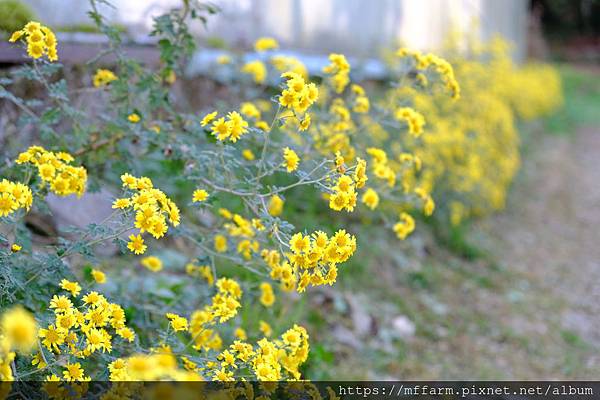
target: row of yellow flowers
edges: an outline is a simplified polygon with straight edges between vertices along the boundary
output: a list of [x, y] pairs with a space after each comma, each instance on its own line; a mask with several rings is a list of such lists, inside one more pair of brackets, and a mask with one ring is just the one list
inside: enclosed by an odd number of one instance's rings
[[[146, 255], [139, 262], [153, 274], [164, 273], [161, 258], [146, 254], [161, 246], [149, 239], [167, 241], [172, 232], [185, 238], [192, 253], [207, 263], [189, 262], [184, 271], [212, 294], [205, 306], [188, 308], [186, 314], [168, 311], [163, 316], [164, 334], [153, 336], [155, 346], [143, 347], [122, 306], [108, 301], [101, 289], [111, 277], [96, 268], [91, 273], [94, 290], [83, 291], [80, 281], [64, 279], [55, 285], [57, 293], [49, 299], [46, 314], [33, 316], [18, 305], [3, 314], [0, 329], [0, 379], [12, 380], [15, 351], [30, 359], [47, 381], [81, 381], [106, 378], [113, 380], [232, 380], [245, 378], [269, 381], [301, 378], [300, 369], [309, 354], [308, 331], [297, 324], [273, 340], [270, 324], [260, 320], [261, 338], [252, 344], [243, 326], [236, 326], [232, 343], [225, 347], [220, 329], [228, 320], [236, 321], [245, 293], [238, 281], [219, 275], [217, 261], [238, 264], [261, 277], [260, 285], [253, 288], [262, 307], [272, 308], [277, 298], [273, 285], [283, 291], [303, 292], [312, 286], [335, 284], [340, 268], [357, 250], [357, 238], [342, 228], [332, 233], [291, 228], [285, 221], [286, 207], [294, 198], [293, 189], [302, 186], [315, 188], [316, 197], [334, 213], [369, 212], [401, 240], [415, 231], [415, 213], [431, 216], [438, 207], [455, 225], [465, 218], [503, 208], [510, 183], [519, 166], [519, 140], [514, 117], [528, 119], [550, 111], [560, 104], [560, 81], [553, 70], [545, 66], [518, 67], [512, 64], [501, 41], [495, 41], [475, 59], [446, 60], [438, 56], [402, 48], [389, 60], [394, 86], [384, 88], [378, 101], [370, 98], [365, 88], [351, 81], [351, 65], [342, 54], [331, 54], [320, 85], [312, 82], [300, 60], [272, 54], [269, 65], [258, 60], [237, 67], [241, 75], [249, 74], [260, 86], [271, 72], [281, 77], [281, 86], [271, 103], [260, 97], [243, 101], [238, 110], [209, 110], [185, 121], [186, 129], [195, 133], [183, 143], [158, 116], [129, 109], [124, 122], [130, 130], [151, 140], [165, 140], [183, 154], [192, 145], [200, 144], [185, 161], [187, 178], [196, 188], [182, 210], [168, 194], [154, 185], [161, 179], [121, 173], [122, 195], [113, 201], [113, 214], [104, 222], [109, 229], [104, 235], [83, 234], [82, 242], [88, 246], [127, 236], [126, 249], [136, 255]], [[5, 179], [0, 183], [0, 216], [14, 225], [49, 192], [62, 196], [84, 194], [89, 172], [68, 153], [33, 146], [16, 157], [22, 182]], [[33, 21], [11, 36], [11, 42], [22, 40], [34, 62], [57, 61], [56, 38], [48, 28]], [[90, 79], [97, 91], [108, 91], [119, 82], [119, 72], [101, 69]], [[260, 38], [255, 45], [257, 51], [272, 51], [279, 46], [273, 38]], [[222, 198], [237, 198], [244, 206], [235, 211], [216, 206]], [[86, 359], [105, 362], [94, 377], [84, 370]], [[193, 221], [195, 213], [210, 213], [214, 221], [208, 227]], [[17, 242], [2, 259], [27, 257]], [[61, 251], [59, 259], [68, 258], [77, 248], [74, 244]], [[280, 179], [284, 184], [264, 184], [265, 178]], [[219, 59], [219, 63], [234, 64], [232, 59]]]

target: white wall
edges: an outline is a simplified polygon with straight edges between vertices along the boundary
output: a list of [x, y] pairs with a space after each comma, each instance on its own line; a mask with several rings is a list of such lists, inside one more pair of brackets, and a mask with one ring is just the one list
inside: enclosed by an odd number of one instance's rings
[[[248, 45], [257, 37], [267, 34], [276, 37], [287, 47], [319, 52], [337, 51], [355, 55], [376, 56], [380, 48], [394, 46], [400, 43], [417, 48], [434, 50], [442, 44], [450, 28], [455, 27], [471, 28], [473, 21], [478, 21], [479, 29], [477, 34], [484, 39], [498, 32], [516, 43], [516, 58], [522, 58], [525, 50], [527, 0], [212, 0], [223, 9], [220, 14], [209, 19], [208, 32], [199, 26], [194, 29], [200, 36], [218, 36], [233, 44]], [[165, 9], [180, 4], [180, 0], [111, 0], [118, 10], [103, 8], [113, 21], [131, 26], [134, 32], [142, 33], [150, 29], [153, 15], [158, 15]], [[65, 25], [88, 22], [86, 12], [89, 6], [88, 0], [24, 0], [37, 10], [40, 19], [50, 25]]]

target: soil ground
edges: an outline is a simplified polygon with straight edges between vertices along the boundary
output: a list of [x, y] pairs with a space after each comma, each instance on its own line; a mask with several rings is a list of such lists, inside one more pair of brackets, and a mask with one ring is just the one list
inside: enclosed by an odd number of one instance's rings
[[323, 312], [308, 317], [325, 326], [315, 340], [328, 342], [322, 347], [333, 351], [328, 356], [321, 347], [312, 353], [332, 366], [326, 371], [311, 371], [315, 379], [333, 377], [337, 379], [596, 379], [600, 374], [600, 237], [597, 231], [600, 217], [600, 129], [583, 126], [571, 135], [554, 135], [538, 131], [530, 139], [523, 158], [523, 166], [511, 190], [506, 210], [496, 215], [479, 220], [466, 230], [465, 240], [482, 254], [468, 257], [444, 249], [431, 238], [416, 235], [407, 251], [373, 231], [370, 242], [377, 250], [368, 256], [368, 263], [377, 265], [376, 274], [345, 279], [346, 292], [341, 296], [333, 291], [313, 300]]
[[544, 135], [525, 159], [524, 167], [511, 195], [506, 211], [490, 219], [480, 221], [476, 227], [477, 237], [485, 238], [485, 247], [504, 265], [523, 277], [531, 289], [527, 290], [523, 313], [511, 315], [511, 320], [531, 331], [532, 339], [551, 346], [547, 341], [555, 335], [557, 328], [564, 343], [556, 343], [557, 348], [547, 350], [554, 368], [541, 377], [568, 376], [582, 378], [595, 378], [600, 370], [600, 249], [600, 154], [600, 130], [596, 127], [583, 127], [571, 136]]

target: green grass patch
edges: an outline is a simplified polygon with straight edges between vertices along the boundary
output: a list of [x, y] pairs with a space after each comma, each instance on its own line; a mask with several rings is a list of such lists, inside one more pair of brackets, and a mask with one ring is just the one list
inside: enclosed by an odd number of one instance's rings
[[481, 259], [488, 259], [487, 255], [485, 251], [472, 243], [468, 240], [468, 226], [465, 224], [454, 226], [446, 224], [445, 221], [441, 221], [435, 218], [430, 219], [432, 228], [438, 243], [446, 248], [454, 254], [468, 261], [475, 261]]
[[561, 336], [564, 341], [569, 345], [575, 347], [582, 348], [586, 347], [586, 344], [584, 340], [576, 333], [570, 330], [566, 329], [561, 331]]
[[584, 69], [566, 65], [562, 65], [558, 67], [561, 75], [564, 95], [564, 103], [561, 108], [545, 119], [546, 130], [550, 133], [568, 135], [573, 134], [579, 127], [589, 125], [600, 125], [600, 78], [599, 74]]

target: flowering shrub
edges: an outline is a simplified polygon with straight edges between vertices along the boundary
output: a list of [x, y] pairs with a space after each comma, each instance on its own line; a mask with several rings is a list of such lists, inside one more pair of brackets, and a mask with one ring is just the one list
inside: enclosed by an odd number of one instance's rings
[[442, 93], [431, 93], [427, 90], [431, 85], [427, 59], [431, 57], [401, 49], [392, 67], [401, 74], [408, 68], [416, 72], [412, 84], [392, 89], [386, 98], [388, 104], [407, 104], [417, 109], [426, 116], [427, 125], [421, 141], [416, 141], [409, 137], [391, 144], [392, 150], [399, 155], [408, 150], [418, 157], [424, 168], [416, 184], [435, 197], [444, 200], [441, 215], [456, 225], [469, 216], [483, 215], [504, 208], [508, 188], [520, 164], [519, 138], [516, 126], [516, 118], [529, 119], [551, 112], [563, 102], [558, 73], [549, 66], [531, 64], [521, 67], [514, 65], [509, 55], [509, 47], [502, 39], [496, 38], [486, 45], [471, 45], [478, 50], [474, 59], [457, 58], [452, 62], [454, 71], [451, 75], [447, 66], [438, 71], [449, 90], [457, 97], [453, 76], [460, 82], [460, 96], [469, 101], [451, 101]]
[[[518, 140], [513, 121], [513, 109], [525, 118], [550, 109], [554, 103], [539, 99], [535, 88], [528, 103], [521, 103], [510, 90], [494, 82], [483, 94], [478, 84], [491, 81], [500, 68], [523, 85], [534, 77], [503, 60], [449, 62], [437, 56], [400, 49], [392, 67], [394, 86], [385, 88], [381, 101], [371, 101], [364, 87], [350, 81], [351, 65], [342, 54], [332, 54], [320, 77], [310, 78], [300, 60], [269, 53], [279, 46], [272, 38], [260, 38], [254, 46], [268, 61], [239, 62], [235, 57], [220, 58], [217, 63], [234, 69], [244, 85], [258, 85], [268, 93], [267, 82], [277, 82], [270, 101], [258, 96], [190, 114], [180, 110], [169, 91], [194, 47], [186, 23], [214, 10], [192, 5], [156, 18], [153, 35], [158, 37], [162, 65], [154, 71], [122, 55], [118, 31], [107, 25], [92, 1], [91, 17], [110, 40], [107, 52], [116, 55], [114, 70], [100, 69], [89, 71], [90, 90], [94, 90], [102, 107], [100, 114], [82, 112], [74, 105], [66, 81], [55, 78], [60, 67], [54, 34], [46, 27], [32, 21], [10, 39], [25, 46], [33, 62], [15, 71], [9, 83], [28, 79], [41, 85], [49, 96], [33, 102], [17, 97], [0, 86], [0, 94], [23, 111], [20, 123], [36, 126], [39, 143], [16, 155], [1, 169], [6, 177], [0, 184], [0, 238], [1, 286], [3, 302], [23, 305], [5, 312], [0, 327], [0, 378], [7, 380], [26, 376], [50, 381], [119, 380], [281, 380], [302, 378], [301, 369], [309, 355], [309, 333], [298, 324], [275, 333], [268, 321], [244, 321], [239, 312], [254, 302], [271, 319], [276, 303], [290, 292], [302, 293], [317, 285], [333, 285], [358, 247], [356, 237], [344, 228], [344, 218], [333, 218], [336, 228], [294, 226], [284, 218], [296, 205], [295, 189], [301, 188], [339, 217], [355, 212], [369, 213], [402, 240], [415, 230], [415, 214], [432, 215], [436, 207], [433, 197], [439, 194], [444, 210], [451, 210], [451, 221], [502, 205], [506, 189], [518, 165]], [[115, 193], [110, 216], [100, 222], [70, 231], [48, 247], [33, 246], [23, 218], [31, 208], [44, 213], [47, 194], [80, 196], [102, 185]], [[122, 255], [118, 268], [106, 266], [97, 246], [115, 242]], [[177, 261], [162, 256], [168, 248], [176, 249]]]

